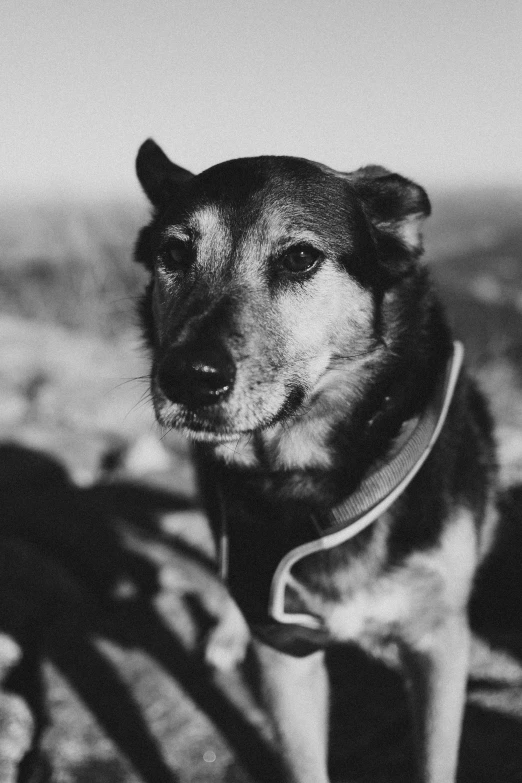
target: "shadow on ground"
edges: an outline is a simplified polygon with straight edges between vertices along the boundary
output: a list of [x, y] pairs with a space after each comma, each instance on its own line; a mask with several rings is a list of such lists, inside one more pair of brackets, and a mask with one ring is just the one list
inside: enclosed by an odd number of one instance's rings
[[[201, 649], [205, 635], [221, 614], [226, 596], [215, 575], [206, 523], [189, 500], [149, 486], [121, 482], [82, 489], [73, 485], [61, 465], [45, 455], [10, 443], [0, 447], [0, 495], [3, 507], [0, 534], [0, 781], [7, 782], [113, 783], [197, 781], [278, 781], [278, 769], [266, 742], [267, 728], [252, 691], [240, 674], [217, 678], [202, 664]], [[479, 585], [471, 611], [477, 638], [461, 756], [460, 783], [522, 782], [522, 578], [519, 567], [522, 553], [522, 487], [515, 488], [503, 499], [504, 533]], [[399, 676], [353, 649], [332, 650], [330, 664], [333, 684], [332, 771], [335, 780], [390, 782], [411, 779], [411, 736], [406, 700]]]

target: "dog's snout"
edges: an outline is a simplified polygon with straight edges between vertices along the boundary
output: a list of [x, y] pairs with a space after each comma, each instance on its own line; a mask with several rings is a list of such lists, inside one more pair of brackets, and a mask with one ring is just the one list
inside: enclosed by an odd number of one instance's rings
[[158, 383], [167, 397], [173, 402], [185, 404], [191, 407], [197, 407], [214, 404], [223, 400], [230, 392], [234, 384], [236, 371], [234, 362], [228, 351], [220, 345], [201, 347], [185, 346], [172, 349], [163, 360], [158, 370]]

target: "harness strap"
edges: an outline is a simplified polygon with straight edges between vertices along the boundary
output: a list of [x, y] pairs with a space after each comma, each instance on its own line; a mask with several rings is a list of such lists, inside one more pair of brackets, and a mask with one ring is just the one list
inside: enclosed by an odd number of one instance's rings
[[351, 539], [378, 519], [406, 489], [428, 457], [442, 430], [452, 400], [462, 364], [464, 351], [461, 343], [456, 341], [453, 345], [453, 351], [448, 363], [443, 383], [420, 418], [414, 420], [411, 435], [394, 456], [381, 467], [373, 468], [362, 481], [355, 492], [330, 511], [330, 524], [319, 538], [294, 548], [283, 557], [274, 574], [271, 585], [268, 611], [270, 616], [279, 623], [298, 625], [317, 630], [323, 628], [320, 619], [310, 614], [285, 612], [285, 592], [287, 587], [296, 585], [291, 570], [296, 563], [309, 555], [335, 547]]

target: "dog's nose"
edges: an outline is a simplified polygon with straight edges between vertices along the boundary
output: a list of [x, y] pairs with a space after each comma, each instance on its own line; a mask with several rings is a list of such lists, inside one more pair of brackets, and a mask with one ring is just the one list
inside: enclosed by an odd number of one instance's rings
[[165, 394], [171, 401], [188, 405], [192, 407], [211, 405], [221, 401], [229, 394], [234, 384], [236, 371], [234, 362], [226, 349], [221, 346], [211, 346], [196, 349], [189, 346], [172, 349], [163, 360], [158, 371], [158, 383]]

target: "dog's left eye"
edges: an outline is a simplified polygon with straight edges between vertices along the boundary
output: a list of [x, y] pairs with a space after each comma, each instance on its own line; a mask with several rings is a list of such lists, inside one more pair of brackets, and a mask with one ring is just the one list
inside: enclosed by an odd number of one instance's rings
[[280, 259], [280, 263], [285, 270], [297, 274], [311, 270], [315, 265], [321, 256], [319, 251], [309, 246], [296, 246], [287, 251]]

